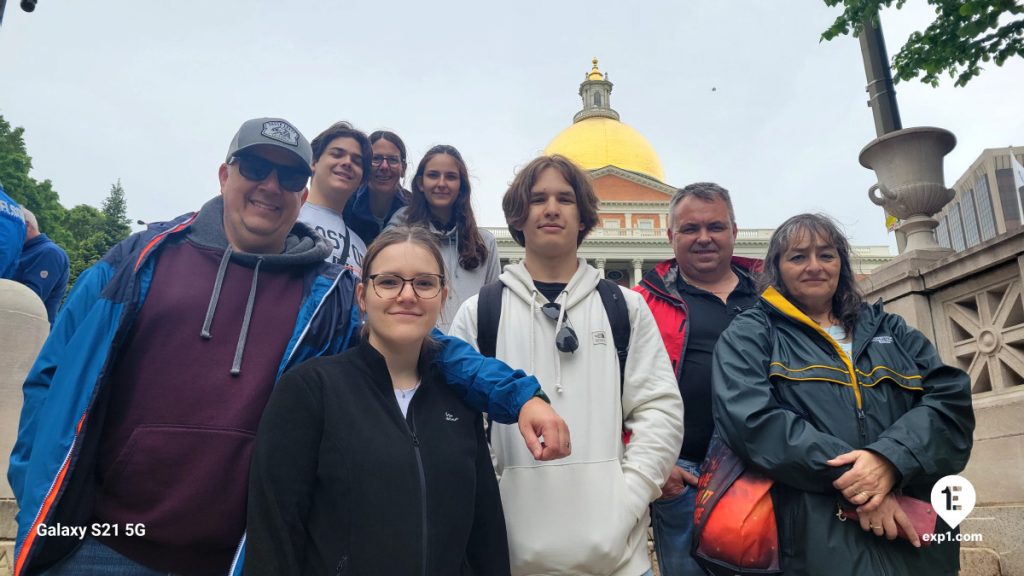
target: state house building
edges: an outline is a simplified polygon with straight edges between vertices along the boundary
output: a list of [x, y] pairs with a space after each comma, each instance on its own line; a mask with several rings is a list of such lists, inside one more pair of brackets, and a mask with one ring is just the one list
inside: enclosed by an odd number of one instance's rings
[[[613, 85], [599, 69], [596, 57], [579, 88], [583, 108], [574, 115], [572, 124], [554, 137], [544, 150], [544, 154], [561, 154], [572, 160], [591, 174], [596, 195], [601, 201], [600, 224], [588, 235], [578, 252], [608, 278], [626, 286], [636, 285], [643, 274], [661, 261], [674, 256], [667, 239], [668, 203], [678, 187], [666, 183], [662, 164], [654, 148], [637, 130], [620, 121], [619, 113], [611, 107], [610, 100]], [[763, 258], [773, 229], [741, 229], [735, 247], [735, 255]], [[865, 274], [892, 258], [887, 246], [852, 247], [854, 272]], [[496, 238], [503, 265], [523, 258], [525, 250], [515, 242], [505, 227], [486, 227]]]

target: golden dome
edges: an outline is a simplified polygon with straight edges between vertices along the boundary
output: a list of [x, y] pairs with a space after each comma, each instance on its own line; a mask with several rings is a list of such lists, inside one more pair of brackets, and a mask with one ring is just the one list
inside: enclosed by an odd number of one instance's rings
[[604, 79], [603, 75], [598, 68], [598, 60], [595, 56], [592, 60], [592, 69], [587, 76], [587, 80], [602, 80]]
[[631, 127], [619, 121], [605, 117], [593, 117], [583, 119], [566, 128], [549, 143], [545, 150], [545, 154], [562, 154], [587, 170], [593, 170], [611, 165], [626, 170], [643, 174], [664, 182], [664, 173], [661, 162], [652, 146], [641, 134]]

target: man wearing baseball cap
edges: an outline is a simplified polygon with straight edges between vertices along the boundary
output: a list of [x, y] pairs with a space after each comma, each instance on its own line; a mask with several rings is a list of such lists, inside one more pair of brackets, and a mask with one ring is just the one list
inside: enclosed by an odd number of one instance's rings
[[[311, 145], [293, 124], [281, 119], [260, 117], [241, 124], [219, 169], [220, 193], [195, 213], [151, 226], [121, 242], [79, 277], [24, 384], [24, 404], [8, 476], [19, 507], [14, 574], [221, 574], [242, 569], [233, 560], [244, 547], [245, 511], [251, 447], [263, 408], [280, 373], [310, 357], [337, 353], [353, 339], [360, 320], [354, 303], [354, 272], [323, 261], [332, 251], [319, 234], [296, 220], [306, 196], [312, 161]], [[549, 449], [532, 437], [534, 453], [543, 458], [557, 457], [565, 424], [543, 403], [536, 380], [501, 364], [491, 364], [468, 354], [466, 343], [447, 343], [441, 360], [449, 382], [463, 391], [467, 401], [504, 419], [544, 433]]]

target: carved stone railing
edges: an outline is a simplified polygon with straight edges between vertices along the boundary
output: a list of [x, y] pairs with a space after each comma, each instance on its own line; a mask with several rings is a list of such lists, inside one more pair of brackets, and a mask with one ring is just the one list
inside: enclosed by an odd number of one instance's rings
[[942, 310], [949, 338], [946, 343], [947, 355], [955, 358], [956, 364], [971, 376], [973, 394], [1000, 391], [1024, 384], [1024, 300], [1022, 300], [1020, 274], [1010, 266], [1008, 276], [1003, 281], [980, 287], [972, 287], [966, 294], [943, 297], [938, 293], [935, 299]]

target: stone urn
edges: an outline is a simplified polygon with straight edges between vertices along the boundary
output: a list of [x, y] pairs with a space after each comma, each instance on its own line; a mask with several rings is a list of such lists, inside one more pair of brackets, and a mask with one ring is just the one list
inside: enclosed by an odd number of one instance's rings
[[906, 251], [921, 249], [942, 249], [936, 241], [934, 230], [939, 223], [932, 217], [954, 198], [955, 192], [944, 185], [943, 158], [956, 146], [956, 138], [950, 131], [933, 127], [916, 127], [891, 132], [874, 140], [862, 149], [858, 159], [864, 167], [874, 170], [878, 181], [868, 189], [868, 194], [871, 201], [902, 221], [900, 228], [907, 236]]

